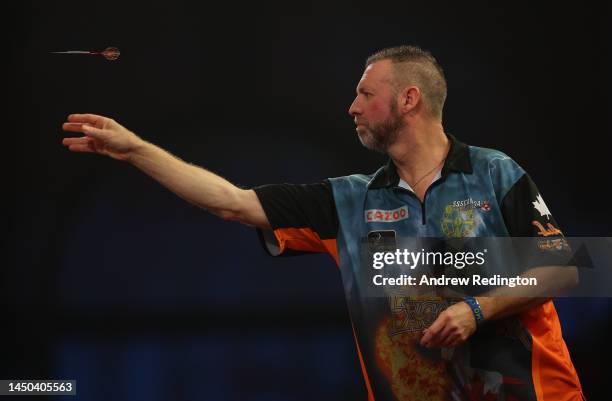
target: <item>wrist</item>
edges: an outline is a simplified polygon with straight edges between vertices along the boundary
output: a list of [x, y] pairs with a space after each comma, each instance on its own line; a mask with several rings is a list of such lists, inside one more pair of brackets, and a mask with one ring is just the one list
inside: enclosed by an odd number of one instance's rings
[[481, 306], [477, 299], [474, 297], [469, 296], [464, 298], [464, 301], [470, 308], [474, 317], [476, 324], [477, 327], [484, 323], [485, 319]]
[[131, 145], [126, 155], [126, 161], [132, 164], [135, 164], [136, 159], [144, 157], [151, 151], [152, 144], [142, 139], [134, 134], [134, 137]]

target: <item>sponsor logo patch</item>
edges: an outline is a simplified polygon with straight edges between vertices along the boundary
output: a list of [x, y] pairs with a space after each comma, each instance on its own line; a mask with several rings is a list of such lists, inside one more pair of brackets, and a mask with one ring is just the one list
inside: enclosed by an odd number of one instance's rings
[[474, 230], [476, 223], [473, 208], [464, 209], [455, 207], [451, 204], [450, 204], [445, 207], [444, 214], [441, 220], [441, 227], [443, 232], [446, 237], [455, 238], [469, 237]]
[[408, 210], [407, 206], [403, 206], [393, 210], [371, 209], [365, 211], [365, 222], [394, 222], [399, 221], [405, 219], [409, 217]]
[[546, 223], [546, 228], [539, 222], [534, 220], [533, 222], [532, 220], [532, 224], [540, 230], [536, 233], [539, 235], [545, 237], [556, 235], [563, 235], [562, 231], [554, 226], [550, 223]]
[[466, 199], [458, 201], [454, 201], [449, 205], [453, 207], [463, 211], [465, 210], [480, 209], [483, 211], [490, 211], [491, 207], [489, 200], [475, 200], [471, 198]]

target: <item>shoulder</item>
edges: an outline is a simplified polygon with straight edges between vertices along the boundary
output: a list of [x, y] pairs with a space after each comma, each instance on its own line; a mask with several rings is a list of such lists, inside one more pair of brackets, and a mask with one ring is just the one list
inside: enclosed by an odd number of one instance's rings
[[330, 178], [328, 180], [331, 184], [336, 186], [341, 185], [367, 186], [373, 178], [375, 174], [354, 174], [350, 175]]
[[499, 199], [502, 199], [505, 195], [526, 173], [524, 169], [513, 159], [505, 153], [499, 150], [488, 148], [473, 146], [469, 146], [470, 156], [474, 172], [484, 178], [490, 181]]
[[378, 171], [372, 174], [355, 174], [331, 178], [327, 179], [331, 187], [334, 200], [339, 209], [346, 211], [349, 210], [358, 210], [361, 208], [370, 184], [377, 174], [381, 173], [383, 168], [381, 167]]
[[328, 179], [334, 193], [348, 192], [353, 194], [367, 191], [368, 188], [374, 179], [385, 173], [385, 166], [381, 167], [375, 172], [371, 174], [354, 174], [331, 178]]
[[473, 146], [469, 146], [470, 156], [472, 164], [476, 169], [484, 169], [490, 171], [490, 170], [501, 169], [507, 173], [519, 173], [523, 175], [524, 171], [520, 165], [513, 159], [505, 153], [499, 150], [495, 149]]
[[470, 156], [471, 162], [474, 170], [479, 173], [485, 173], [498, 178], [506, 178], [516, 181], [526, 172], [517, 162], [505, 153], [495, 149], [473, 146], [469, 146]]

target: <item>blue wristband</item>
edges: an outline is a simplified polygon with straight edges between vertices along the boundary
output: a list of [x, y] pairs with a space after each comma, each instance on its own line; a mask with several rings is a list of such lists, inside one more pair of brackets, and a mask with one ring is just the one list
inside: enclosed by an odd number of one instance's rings
[[484, 323], [484, 315], [478, 302], [475, 298], [470, 296], [471, 297], [465, 297], [464, 300], [472, 310], [477, 326], [479, 326], [483, 321]]

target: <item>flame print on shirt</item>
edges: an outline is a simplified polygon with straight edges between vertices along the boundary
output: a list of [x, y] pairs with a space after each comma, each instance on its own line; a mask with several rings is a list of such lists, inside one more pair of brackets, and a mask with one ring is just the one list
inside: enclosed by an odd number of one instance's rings
[[392, 392], [398, 401], [405, 401], [416, 400], [425, 401], [448, 400], [452, 385], [451, 379], [448, 375], [444, 360], [431, 358], [419, 344], [423, 329], [431, 325], [440, 312], [448, 306], [447, 301], [431, 300], [419, 300], [412, 297], [401, 297], [395, 296], [390, 298], [390, 304], [392, 311], [392, 317], [382, 320], [375, 333], [375, 352], [377, 364], [390, 385]]
[[388, 332], [391, 319], [387, 319], [379, 327], [376, 334], [376, 356], [379, 367], [390, 384], [393, 393], [398, 401], [418, 400], [423, 401], [447, 401], [451, 388], [451, 381], [447, 374], [444, 361], [434, 361], [421, 354], [417, 349], [421, 333], [406, 333], [390, 336]]
[[[526, 394], [528, 390], [525, 382], [515, 377], [505, 376], [498, 372], [471, 367], [469, 347], [426, 349], [419, 345], [423, 329], [430, 326], [440, 313], [455, 301], [432, 297], [414, 296], [410, 297], [392, 296], [389, 300], [392, 316], [382, 320], [376, 329], [375, 336], [375, 361], [397, 401], [445, 401], [454, 400], [477, 401], [517, 401], [529, 398]], [[500, 323], [496, 331], [496, 336], [520, 340], [521, 346], [530, 349], [530, 342], [526, 331], [514, 318]]]

